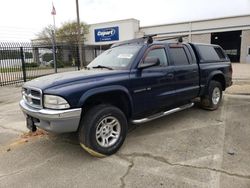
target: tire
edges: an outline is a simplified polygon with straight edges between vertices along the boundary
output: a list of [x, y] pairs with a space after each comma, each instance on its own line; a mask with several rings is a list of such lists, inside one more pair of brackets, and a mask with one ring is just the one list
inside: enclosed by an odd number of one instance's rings
[[108, 155], [111, 155], [117, 152], [122, 145], [126, 137], [128, 127], [127, 123], [127, 119], [123, 112], [118, 108], [114, 106], [105, 104], [101, 104], [93, 107], [83, 116], [80, 125], [78, 132], [80, 145], [84, 148], [87, 152], [96, 157], [104, 157]]
[[222, 87], [220, 82], [212, 80], [209, 85], [208, 92], [208, 94], [201, 97], [201, 106], [203, 109], [212, 110], [216, 110], [219, 106], [221, 102], [222, 98]]

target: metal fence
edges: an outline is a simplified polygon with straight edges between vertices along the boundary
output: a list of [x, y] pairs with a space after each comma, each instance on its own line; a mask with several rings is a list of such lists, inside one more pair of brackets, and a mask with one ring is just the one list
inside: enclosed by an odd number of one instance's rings
[[[37, 45], [30, 43], [10, 43], [2, 42], [0, 45], [0, 86], [2, 86], [21, 83], [37, 77], [50, 74], [55, 73], [54, 63], [53, 58], [53, 51], [51, 45]], [[77, 45], [60, 44], [56, 46], [56, 66], [57, 72], [63, 72], [68, 71], [79, 70], [79, 60], [78, 49]]]

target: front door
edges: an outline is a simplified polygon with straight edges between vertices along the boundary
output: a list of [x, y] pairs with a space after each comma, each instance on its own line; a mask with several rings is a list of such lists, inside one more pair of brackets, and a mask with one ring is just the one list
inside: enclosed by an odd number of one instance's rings
[[157, 45], [158, 46], [153, 46], [147, 50], [145, 54], [140, 63], [144, 63], [146, 58], [154, 57], [160, 59], [160, 65], [143, 69], [136, 69], [131, 72], [131, 92], [133, 97], [135, 114], [139, 114], [147, 112], [169, 106], [174, 103], [173, 98], [175, 93], [174, 88], [174, 71], [173, 67], [169, 66], [165, 46]]

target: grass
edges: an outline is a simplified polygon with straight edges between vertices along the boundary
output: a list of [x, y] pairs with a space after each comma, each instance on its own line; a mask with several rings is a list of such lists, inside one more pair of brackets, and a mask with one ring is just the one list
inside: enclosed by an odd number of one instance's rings
[[[0, 73], [5, 73], [18, 72], [22, 72], [22, 68], [20, 67], [12, 67], [4, 68], [0, 67]], [[35, 70], [42, 70], [53, 69], [50, 67], [26, 67], [26, 71]]]
[[18, 72], [22, 71], [22, 68], [16, 67], [12, 67], [4, 68], [0, 67], [0, 73], [5, 73], [14, 72]]

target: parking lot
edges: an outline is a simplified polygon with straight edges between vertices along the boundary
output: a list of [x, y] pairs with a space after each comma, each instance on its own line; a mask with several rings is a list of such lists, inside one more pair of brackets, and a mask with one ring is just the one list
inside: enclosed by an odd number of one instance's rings
[[86, 153], [79, 145], [75, 134], [55, 135], [40, 131], [34, 134], [29, 134], [25, 124], [25, 119], [17, 104], [21, 97], [20, 87], [11, 86], [1, 87], [0, 91], [0, 187], [122, 187], [213, 187], [233, 188], [235, 187], [250, 188], [250, 75], [250, 65], [244, 65], [234, 66], [234, 85], [225, 92], [222, 106], [216, 111], [207, 111], [200, 109], [198, 103], [192, 108], [136, 127], [132, 127], [124, 144], [117, 154], [104, 158], [95, 158]]

